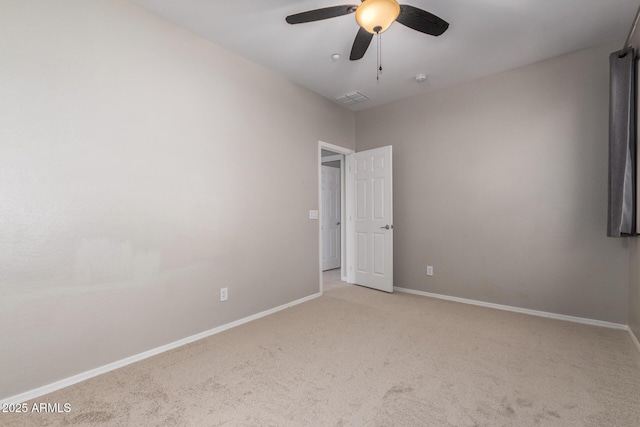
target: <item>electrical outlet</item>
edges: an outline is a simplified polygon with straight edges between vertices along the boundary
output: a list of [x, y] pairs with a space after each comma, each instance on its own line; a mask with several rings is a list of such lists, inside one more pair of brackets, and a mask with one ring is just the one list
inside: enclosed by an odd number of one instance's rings
[[433, 276], [434, 272], [433, 271], [433, 266], [427, 266], [427, 276]]
[[220, 301], [227, 301], [228, 299], [228, 288], [225, 287], [220, 289]]

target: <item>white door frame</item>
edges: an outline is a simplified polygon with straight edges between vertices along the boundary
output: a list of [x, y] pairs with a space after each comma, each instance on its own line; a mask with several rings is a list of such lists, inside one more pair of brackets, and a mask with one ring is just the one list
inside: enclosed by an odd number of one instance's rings
[[[322, 157], [322, 149], [343, 155], [340, 157], [341, 163], [341, 224], [346, 225], [346, 208], [345, 167], [344, 156], [355, 152], [355, 150], [349, 149], [322, 141], [318, 141], [318, 159], [317, 163], [318, 173], [318, 195], [319, 217], [318, 225], [319, 241], [319, 254], [318, 261], [319, 281], [320, 287], [319, 292], [323, 294], [323, 283], [322, 260], [323, 249], [322, 234], [322, 177], [321, 173]], [[341, 235], [341, 280], [348, 281], [347, 272], [347, 267], [349, 260], [347, 256], [346, 237], [346, 226], [342, 226], [340, 231]]]
[[342, 161], [344, 160], [344, 156], [339, 154], [336, 155], [323, 157], [321, 159], [321, 163], [324, 163], [336, 161]]

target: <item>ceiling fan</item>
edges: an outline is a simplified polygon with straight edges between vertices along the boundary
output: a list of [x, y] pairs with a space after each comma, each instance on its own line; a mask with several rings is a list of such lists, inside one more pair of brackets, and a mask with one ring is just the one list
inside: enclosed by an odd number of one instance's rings
[[359, 60], [364, 56], [370, 44], [374, 34], [379, 34], [387, 30], [392, 23], [396, 21], [410, 28], [429, 35], [438, 36], [444, 33], [449, 25], [446, 21], [424, 10], [408, 5], [400, 5], [397, 0], [362, 0], [362, 5], [342, 5], [318, 9], [287, 16], [285, 21], [291, 24], [297, 24], [327, 19], [349, 14], [355, 13], [356, 21], [360, 27], [353, 44], [349, 60]]

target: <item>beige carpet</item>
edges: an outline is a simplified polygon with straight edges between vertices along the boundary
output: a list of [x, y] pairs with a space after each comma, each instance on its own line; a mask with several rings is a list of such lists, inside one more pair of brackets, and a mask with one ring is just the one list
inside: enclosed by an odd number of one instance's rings
[[242, 326], [42, 397], [39, 402], [71, 402], [71, 414], [0, 414], [0, 425], [34, 425], [289, 426], [640, 426], [640, 357], [626, 332], [557, 321], [398, 293], [390, 295], [364, 288], [339, 284], [334, 271], [326, 283], [325, 296]]

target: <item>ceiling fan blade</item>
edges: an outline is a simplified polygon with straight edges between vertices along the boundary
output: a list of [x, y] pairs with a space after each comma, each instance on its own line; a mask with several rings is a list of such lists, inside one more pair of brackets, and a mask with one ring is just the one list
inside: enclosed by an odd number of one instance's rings
[[434, 36], [438, 36], [444, 33], [449, 26], [449, 23], [438, 17], [428, 12], [410, 5], [400, 5], [400, 13], [396, 20], [402, 24], [417, 31]]
[[350, 60], [358, 60], [362, 58], [366, 52], [374, 35], [364, 30], [364, 28], [360, 27], [353, 44], [350, 56]]
[[357, 9], [357, 5], [343, 5], [339, 6], [336, 6], [302, 12], [297, 14], [286, 16], [286, 22], [290, 24], [297, 24], [327, 19], [353, 13]]

